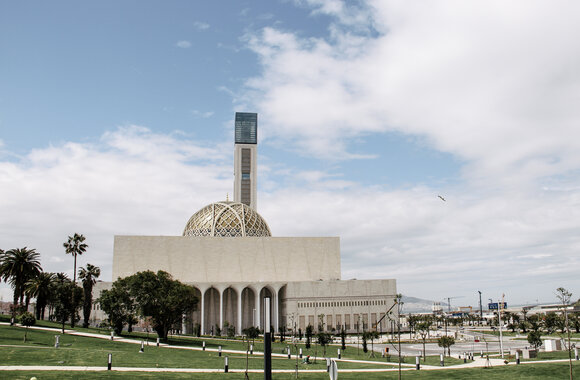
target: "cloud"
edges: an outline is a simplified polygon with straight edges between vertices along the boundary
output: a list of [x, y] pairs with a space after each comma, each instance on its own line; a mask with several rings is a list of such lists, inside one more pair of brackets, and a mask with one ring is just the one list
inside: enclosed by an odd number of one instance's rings
[[301, 3], [312, 7], [314, 14], [324, 14], [334, 17], [328, 36], [315, 38], [270, 27], [247, 38], [248, 46], [258, 55], [263, 73], [247, 81], [248, 91], [239, 97], [262, 114], [264, 139], [292, 141], [301, 149], [322, 159], [349, 154], [349, 141], [358, 136], [365, 138], [377, 133], [397, 132], [422, 137], [435, 149], [453, 154], [471, 165], [465, 173], [484, 184], [491, 178], [508, 184], [555, 175], [561, 175], [580, 168], [580, 129], [576, 127], [580, 118], [580, 110], [577, 106], [580, 80], [580, 47], [570, 43], [569, 36], [580, 33], [580, 26], [573, 17], [580, 9], [580, 5], [570, 2], [555, 3], [515, 1], [507, 5], [503, 2], [423, 2], [414, 5], [395, 1], [372, 1], [351, 7], [340, 1], [315, 0]]
[[125, 126], [104, 134], [100, 140], [89, 143], [66, 142], [61, 145], [34, 149], [23, 157], [0, 162], [0, 186], [2, 193], [0, 200], [0, 214], [10, 217], [0, 219], [0, 247], [7, 249], [26, 246], [36, 248], [41, 254], [44, 270], [72, 274], [72, 261], [62, 249], [62, 243], [75, 232], [85, 234], [89, 248], [86, 254], [79, 258], [79, 266], [91, 263], [102, 267], [102, 278], [110, 280], [112, 260], [112, 241], [114, 234], [154, 234], [179, 235], [188, 218], [202, 206], [225, 197], [231, 186], [230, 145], [205, 147], [180, 134], [161, 135], [141, 126]]
[[194, 23], [194, 27], [199, 30], [202, 31], [202, 30], [206, 30], [210, 28], [210, 26], [209, 24], [204, 22], [197, 21], [195, 22]]
[[[296, 1], [311, 9], [312, 17], [329, 16], [332, 21], [325, 37], [312, 37], [300, 31], [267, 27], [244, 39], [260, 61], [261, 73], [247, 80], [245, 92], [233, 93], [239, 103], [260, 113], [262, 142], [328, 161], [356, 158], [351, 151], [353, 140], [372, 141], [375, 136], [394, 132], [416, 138], [438, 151], [450, 153], [464, 166], [455, 184], [436, 189], [419, 187], [394, 191], [362, 187], [353, 183], [326, 193], [324, 185], [333, 180], [314, 173], [304, 173], [313, 181], [309, 189], [297, 188], [271, 194], [274, 209], [263, 212], [287, 214], [273, 218], [297, 234], [325, 234], [341, 235], [344, 277], [398, 277], [401, 288], [414, 294], [438, 294], [479, 286], [503, 293], [508, 288], [523, 301], [528, 288], [541, 277], [546, 286], [532, 288], [548, 300], [560, 282], [580, 286], [570, 267], [578, 263], [577, 251], [580, 245], [575, 233], [580, 227], [577, 209], [580, 181], [580, 137], [579, 120], [580, 49], [568, 36], [580, 34], [580, 26], [574, 18], [580, 5], [572, 2], [545, 3], [537, 1], [493, 2], [422, 2], [374, 1], [351, 3], [335, 0]], [[314, 228], [308, 223], [294, 223], [305, 215], [319, 217]], [[277, 207], [278, 202], [294, 205], [291, 211]], [[442, 203], [435, 194], [445, 194], [448, 202]]]
[[[385, 189], [379, 186], [364, 186], [339, 175], [274, 162], [260, 165], [260, 184], [267, 184], [268, 192], [259, 191], [259, 210], [268, 222], [274, 236], [340, 236], [343, 278], [397, 278], [399, 290], [406, 294], [436, 299], [461, 289], [462, 296], [479, 289], [489, 294], [505, 292], [514, 300], [524, 301], [532, 288], [536, 298], [551, 300], [555, 288], [563, 285], [573, 291], [580, 286], [576, 270], [580, 264], [579, 210], [580, 186], [555, 185], [540, 191], [515, 189], [499, 192], [488, 191], [470, 192], [468, 184], [450, 185], [443, 189], [448, 202], [440, 201], [437, 190], [425, 185], [404, 189]], [[62, 250], [62, 243], [75, 232], [86, 235], [89, 249], [79, 260], [79, 267], [90, 263], [101, 267], [103, 280], [111, 280], [113, 235], [179, 235], [190, 216], [205, 205], [225, 198], [232, 185], [230, 143], [200, 143], [181, 133], [161, 134], [141, 126], [127, 125], [106, 133], [98, 140], [85, 143], [71, 142], [35, 149], [23, 156], [0, 162], [0, 214], [11, 216], [0, 220], [0, 247], [6, 249], [27, 246], [40, 251], [44, 270], [72, 274], [72, 259]]]
[[182, 41], [178, 41], [175, 45], [177, 47], [186, 49], [191, 47], [192, 46], [191, 42], [190, 42], [186, 40], [180, 40]]
[[212, 111], [205, 111], [205, 112], [197, 110], [192, 110], [191, 113], [195, 116], [206, 119], [207, 118], [209, 118], [214, 115], [214, 112]]

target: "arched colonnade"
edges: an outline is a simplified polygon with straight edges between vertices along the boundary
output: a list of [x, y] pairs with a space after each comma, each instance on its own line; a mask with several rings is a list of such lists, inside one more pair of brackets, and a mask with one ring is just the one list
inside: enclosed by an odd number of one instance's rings
[[224, 336], [228, 333], [224, 329], [226, 323], [235, 327], [235, 334], [240, 335], [243, 329], [253, 326], [264, 329], [265, 312], [263, 308], [265, 297], [271, 297], [270, 310], [270, 318], [274, 331], [278, 330], [280, 321], [281, 299], [285, 287], [285, 283], [239, 283], [227, 284], [191, 284], [196, 290], [196, 295], [198, 299], [198, 303], [187, 322], [186, 331], [191, 332], [196, 324], [200, 325], [202, 335], [216, 333], [215, 326], [219, 326]]

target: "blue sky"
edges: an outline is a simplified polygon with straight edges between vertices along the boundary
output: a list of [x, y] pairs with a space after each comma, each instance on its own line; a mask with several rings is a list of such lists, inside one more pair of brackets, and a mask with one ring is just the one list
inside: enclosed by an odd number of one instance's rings
[[[259, 112], [259, 210], [276, 236], [341, 236], [344, 278], [396, 278], [402, 294], [436, 300], [462, 295], [466, 304], [476, 305], [478, 289], [489, 299], [506, 294], [511, 303], [554, 301], [554, 290], [562, 285], [580, 297], [578, 275], [580, 172], [579, 148], [580, 50], [571, 37], [580, 31], [573, 16], [579, 6], [572, 2], [464, 2], [445, 1], [406, 3], [386, 1], [291, 0], [198, 2], [182, 1], [19, 2], [0, 5], [0, 248], [36, 247], [46, 270], [72, 273], [72, 260], [62, 252], [62, 242], [75, 231], [86, 235], [91, 249], [79, 262], [100, 265], [104, 280], [110, 280], [114, 234], [178, 235], [192, 213], [232, 191], [233, 112]], [[2, 284], [5, 300], [10, 291]]]

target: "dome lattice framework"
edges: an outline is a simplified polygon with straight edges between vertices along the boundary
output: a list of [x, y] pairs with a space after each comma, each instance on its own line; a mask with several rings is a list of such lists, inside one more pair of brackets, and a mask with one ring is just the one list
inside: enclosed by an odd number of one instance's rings
[[271, 236], [270, 230], [264, 219], [253, 209], [242, 203], [225, 201], [210, 204], [197, 212], [190, 218], [183, 232], [183, 236], [201, 236], [224, 237], [267, 237]]

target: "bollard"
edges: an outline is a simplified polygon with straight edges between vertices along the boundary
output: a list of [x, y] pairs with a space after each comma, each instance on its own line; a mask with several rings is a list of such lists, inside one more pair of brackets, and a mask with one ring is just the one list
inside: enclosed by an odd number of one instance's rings
[[330, 359], [328, 358], [326, 358], [327, 370], [327, 372], [330, 372]]
[[143, 353], [144, 351], [144, 341], [141, 341], [141, 346], [139, 352], [139, 353]]
[[482, 359], [484, 357], [483, 350], [481, 350], [481, 355], [480, 353], [481, 357]]
[[287, 355], [288, 359], [291, 359], [291, 352], [290, 347], [287, 347]]
[[420, 356], [416, 356], [416, 370], [420, 370]]
[[222, 355], [222, 346], [220, 345], [218, 349], [218, 356], [221, 357]]
[[112, 330], [111, 333], [110, 340], [114, 340], [114, 333]]
[[250, 347], [250, 354], [253, 355], [253, 344], [251, 344]]
[[579, 360], [578, 347], [576, 347], [574, 348], [575, 356], [575, 360]]
[[108, 364], [107, 369], [110, 370], [112, 369], [112, 355], [110, 352], [108, 355]]
[[463, 355], [464, 363], [467, 363], [467, 355], [465, 352]]
[[204, 352], [206, 348], [206, 344], [204, 340], [202, 343], [202, 349]]
[[520, 364], [520, 352], [516, 350], [516, 364]]
[[228, 373], [228, 358], [226, 355], [225, 359], [225, 363], [224, 372], [227, 373]]
[[55, 335], [55, 343], [54, 347], [57, 348], [59, 348], [60, 345], [59, 340], [60, 336], [59, 335]]
[[337, 353], [338, 351], [338, 359], [341, 359], [341, 349], [338, 349]]
[[160, 342], [160, 338], [158, 337], [156, 340], [156, 346], [159, 347]]
[[442, 366], [443, 368], [444, 364], [444, 358], [443, 354], [440, 354], [440, 366]]
[[302, 347], [301, 349], [300, 347], [299, 354], [299, 358], [302, 359], [303, 357]]

